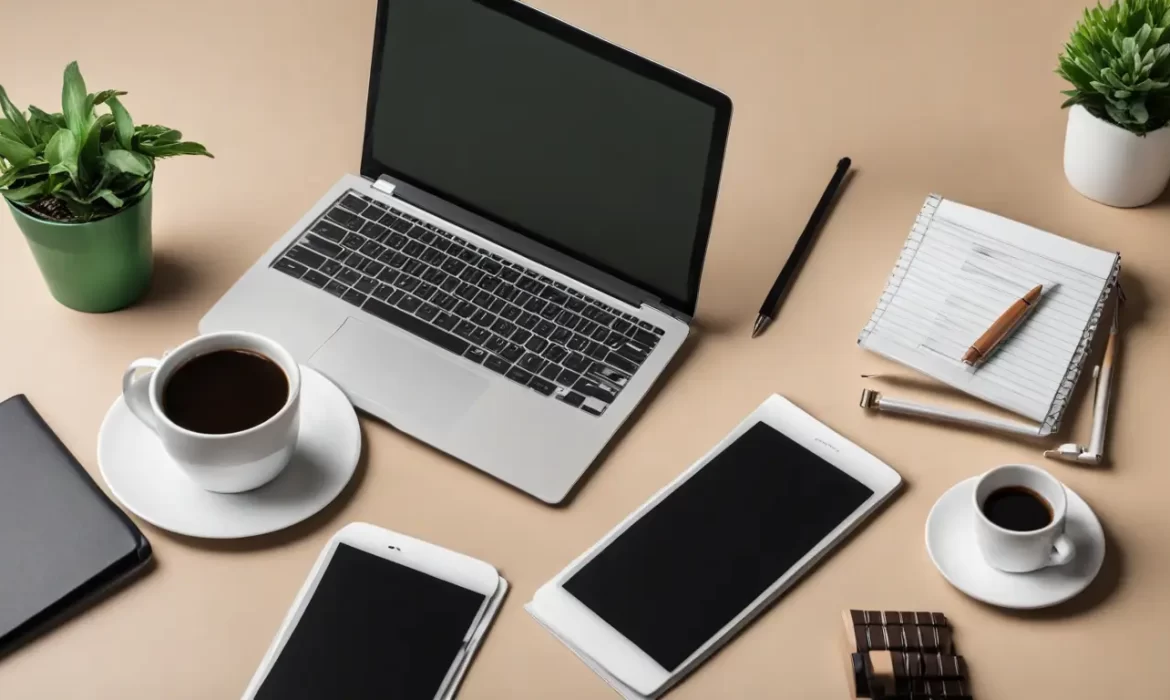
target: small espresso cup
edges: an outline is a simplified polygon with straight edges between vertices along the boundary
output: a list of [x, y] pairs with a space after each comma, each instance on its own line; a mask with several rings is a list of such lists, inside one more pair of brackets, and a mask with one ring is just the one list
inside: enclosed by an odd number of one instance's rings
[[[978, 545], [986, 562], [992, 567], [1005, 572], [1021, 573], [1067, 564], [1075, 557], [1075, 545], [1065, 532], [1067, 500], [1064, 486], [1046, 471], [1030, 465], [1014, 464], [995, 467], [981, 476], [974, 489], [974, 518]], [[1037, 529], [1015, 530], [993, 522], [985, 511], [989, 497], [1003, 490], [1025, 493], [1024, 499], [1036, 496], [1050, 514], [1047, 524]]]
[[[254, 489], [274, 479], [288, 464], [296, 445], [299, 426], [299, 405], [301, 378], [297, 362], [281, 345], [263, 336], [246, 332], [220, 332], [197, 337], [185, 342], [159, 359], [145, 358], [133, 361], [124, 373], [122, 385], [124, 399], [131, 412], [159, 437], [166, 451], [176, 463], [196, 484], [209, 491], [224, 493], [236, 493]], [[186, 363], [199, 356], [222, 350], [236, 350], [256, 354], [274, 363], [284, 372], [288, 386], [288, 394], [284, 404], [274, 415], [259, 424], [238, 432], [215, 434], [194, 432], [178, 425], [167, 416], [163, 408], [164, 390], [169, 379]]]

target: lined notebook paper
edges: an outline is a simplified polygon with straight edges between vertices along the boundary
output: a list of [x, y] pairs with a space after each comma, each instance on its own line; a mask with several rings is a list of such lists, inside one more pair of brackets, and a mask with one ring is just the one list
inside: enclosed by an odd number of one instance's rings
[[[1119, 273], [1119, 256], [1065, 239], [996, 215], [931, 195], [919, 214], [877, 306], [859, 338], [860, 345], [976, 397], [1041, 423], [1044, 435], [1056, 430], [1086, 357], [1106, 301]], [[960, 361], [965, 350], [1016, 300], [1037, 284], [1044, 285], [1043, 295], [1034, 310], [982, 365], [973, 368]]]

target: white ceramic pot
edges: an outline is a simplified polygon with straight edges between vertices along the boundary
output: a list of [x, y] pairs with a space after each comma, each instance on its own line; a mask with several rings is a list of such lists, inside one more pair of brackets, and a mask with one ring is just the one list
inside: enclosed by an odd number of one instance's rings
[[1064, 154], [1064, 167], [1067, 179], [1078, 192], [1091, 199], [1115, 207], [1137, 207], [1150, 203], [1162, 193], [1170, 179], [1170, 125], [1140, 136], [1094, 116], [1081, 105], [1075, 105], [1069, 111]]

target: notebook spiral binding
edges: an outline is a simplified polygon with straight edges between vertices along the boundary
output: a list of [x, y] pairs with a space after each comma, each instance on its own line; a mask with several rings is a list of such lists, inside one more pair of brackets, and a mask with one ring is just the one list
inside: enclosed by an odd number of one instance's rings
[[[1069, 367], [1041, 425], [1040, 436], [1050, 435], [1058, 431], [1064, 414], [1089, 353], [1110, 295], [1117, 286], [1120, 275], [1120, 256], [1118, 256], [1108, 281], [1098, 299], [1093, 313], [1071, 359]], [[863, 344], [880, 320], [896, 294], [925, 237], [931, 223], [943, 198], [933, 192], [925, 201], [899, 255], [898, 260], [887, 281], [877, 307], [858, 337], [859, 345]]]

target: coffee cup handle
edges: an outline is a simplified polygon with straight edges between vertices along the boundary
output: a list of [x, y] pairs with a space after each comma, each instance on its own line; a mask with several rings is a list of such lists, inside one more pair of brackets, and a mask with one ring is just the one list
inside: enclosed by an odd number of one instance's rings
[[[122, 390], [124, 399], [131, 412], [146, 426], [153, 432], [158, 432], [157, 420], [150, 402], [149, 393], [150, 376], [158, 367], [161, 361], [151, 358], [140, 358], [132, 362], [124, 372], [122, 380]], [[140, 370], [150, 370], [141, 373]]]
[[1076, 549], [1074, 544], [1067, 534], [1061, 534], [1056, 540], [1053, 545], [1053, 549], [1047, 566], [1061, 566], [1066, 564], [1074, 558]]

